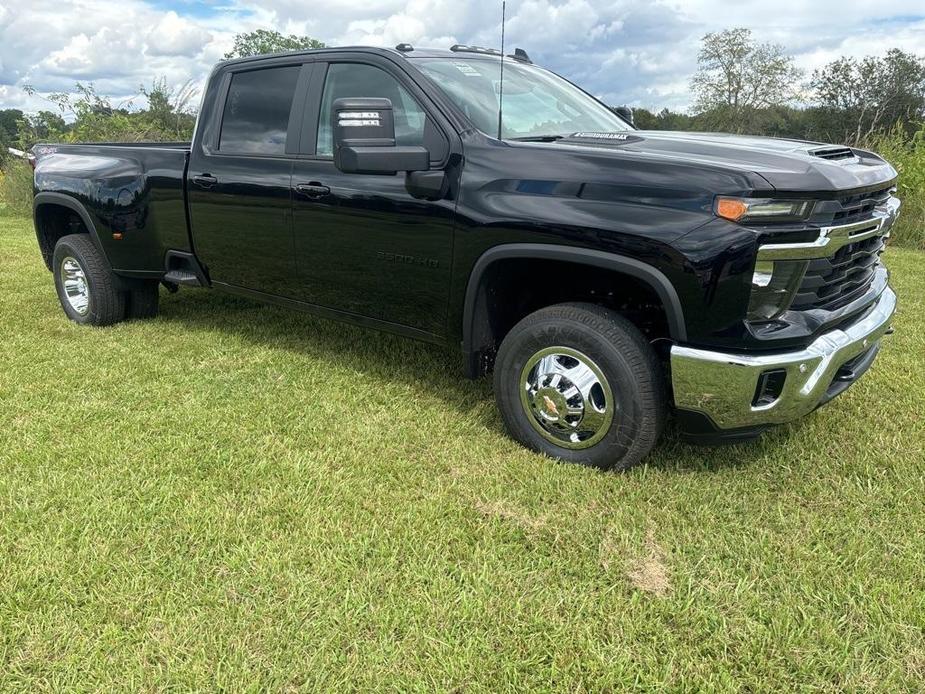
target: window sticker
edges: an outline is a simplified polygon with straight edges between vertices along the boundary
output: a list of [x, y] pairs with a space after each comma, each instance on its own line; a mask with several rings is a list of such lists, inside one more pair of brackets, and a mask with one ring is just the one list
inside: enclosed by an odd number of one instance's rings
[[461, 72], [466, 75], [472, 77], [480, 77], [481, 75], [477, 70], [468, 63], [460, 62], [454, 62], [454, 66]]

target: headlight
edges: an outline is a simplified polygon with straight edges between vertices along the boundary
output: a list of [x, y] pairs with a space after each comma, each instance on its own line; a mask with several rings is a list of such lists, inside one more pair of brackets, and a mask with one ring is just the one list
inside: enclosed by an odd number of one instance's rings
[[761, 199], [753, 198], [744, 198], [719, 196], [714, 201], [714, 211], [717, 216], [740, 223], [751, 222], [765, 223], [801, 221], [809, 216], [814, 206], [814, 201]]
[[753, 275], [752, 288], [748, 311], [748, 320], [761, 321], [774, 319], [790, 307], [794, 295], [800, 286], [808, 261], [757, 261]]

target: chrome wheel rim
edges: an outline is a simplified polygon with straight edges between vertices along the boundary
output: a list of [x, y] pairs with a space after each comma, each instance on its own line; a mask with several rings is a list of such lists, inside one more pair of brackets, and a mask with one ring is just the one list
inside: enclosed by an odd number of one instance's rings
[[72, 309], [80, 315], [86, 315], [89, 310], [90, 296], [86, 275], [77, 260], [72, 257], [66, 257], [61, 264], [61, 279], [65, 297]]
[[615, 402], [611, 388], [600, 367], [586, 355], [574, 349], [558, 346], [541, 350], [528, 359], [521, 373], [520, 382], [521, 402], [528, 420], [535, 430], [548, 441], [568, 449], [582, 449], [594, 445], [606, 435], [614, 419]]

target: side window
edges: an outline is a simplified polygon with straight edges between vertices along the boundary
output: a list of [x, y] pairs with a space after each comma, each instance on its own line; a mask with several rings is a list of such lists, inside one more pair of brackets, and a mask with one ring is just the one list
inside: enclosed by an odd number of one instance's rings
[[234, 73], [223, 112], [219, 144], [219, 151], [227, 153], [254, 154], [284, 154], [291, 107], [301, 67], [295, 65]]
[[392, 101], [397, 145], [423, 145], [426, 114], [395, 78], [382, 69], [369, 65], [349, 63], [331, 64], [328, 69], [322, 99], [316, 152], [320, 156], [333, 156], [332, 106], [334, 101], [340, 98], [359, 97], [388, 98]]

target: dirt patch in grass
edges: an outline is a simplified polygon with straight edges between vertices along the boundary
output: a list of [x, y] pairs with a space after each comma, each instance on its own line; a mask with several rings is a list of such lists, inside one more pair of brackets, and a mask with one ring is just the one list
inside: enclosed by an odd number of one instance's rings
[[920, 682], [925, 682], [925, 651], [919, 649], [913, 648], [909, 653], [906, 659], [906, 667], [911, 678]]
[[504, 501], [488, 501], [480, 499], [475, 501], [473, 505], [475, 509], [485, 517], [498, 519], [512, 524], [524, 530], [536, 531], [542, 529], [546, 526], [546, 520], [541, 517], [535, 517]]
[[665, 596], [670, 589], [669, 572], [666, 562], [666, 554], [664, 550], [656, 541], [654, 535], [654, 530], [650, 528], [647, 532], [644, 544], [645, 556], [641, 557], [627, 574], [630, 583], [634, 588], [659, 597]]

